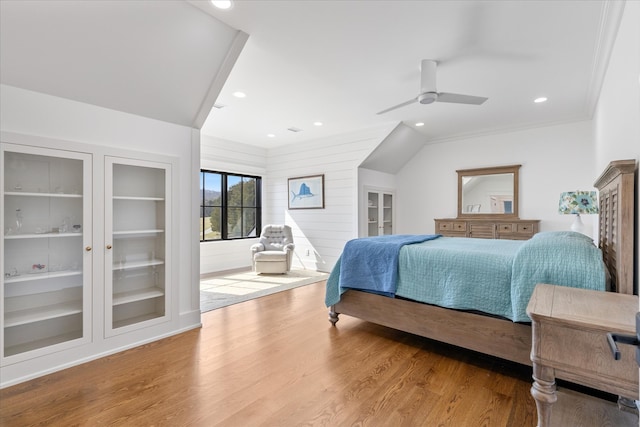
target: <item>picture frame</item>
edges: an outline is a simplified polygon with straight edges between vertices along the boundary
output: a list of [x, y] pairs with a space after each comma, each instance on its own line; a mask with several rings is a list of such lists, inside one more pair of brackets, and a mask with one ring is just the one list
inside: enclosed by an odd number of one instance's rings
[[288, 178], [288, 209], [324, 209], [324, 174], [316, 175]]

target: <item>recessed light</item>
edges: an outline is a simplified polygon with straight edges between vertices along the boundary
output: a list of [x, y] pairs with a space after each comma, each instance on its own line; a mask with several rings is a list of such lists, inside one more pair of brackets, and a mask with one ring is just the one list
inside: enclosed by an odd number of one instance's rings
[[419, 122], [414, 125], [418, 127], [424, 126], [424, 123], [423, 122]]
[[317, 121], [313, 123], [315, 127], [316, 126], [321, 126], [324, 124], [321, 122]]
[[534, 100], [534, 103], [542, 103], [547, 101], [547, 98], [545, 97], [539, 97]]
[[276, 135], [271, 133], [266, 135], [268, 136], [266, 137], [271, 138], [275, 138]]
[[245, 98], [246, 96], [247, 95], [243, 92], [239, 91], [233, 93], [233, 96], [239, 98]]
[[211, 2], [216, 8], [226, 10], [230, 9], [233, 5], [233, 2], [230, 0], [211, 0]]

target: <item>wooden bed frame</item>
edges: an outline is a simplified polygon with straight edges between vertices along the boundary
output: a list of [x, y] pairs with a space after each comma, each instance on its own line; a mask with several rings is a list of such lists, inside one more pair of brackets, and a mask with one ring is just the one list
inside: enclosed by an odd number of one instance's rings
[[[339, 303], [329, 308], [329, 321], [335, 325], [339, 314], [345, 314], [371, 322], [501, 358], [531, 366], [531, 325], [526, 323], [516, 323], [505, 319], [400, 299], [396, 299], [350, 289], [342, 295]], [[599, 246], [603, 252], [603, 259], [611, 275], [612, 289], [617, 292], [631, 294], [634, 290], [634, 224], [635, 194], [634, 185], [636, 164], [635, 160], [612, 161], [593, 185], [600, 190], [600, 219]]]

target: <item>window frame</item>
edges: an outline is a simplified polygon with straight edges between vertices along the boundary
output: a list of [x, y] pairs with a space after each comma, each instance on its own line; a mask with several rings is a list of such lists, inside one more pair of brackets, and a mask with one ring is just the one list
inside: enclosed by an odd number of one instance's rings
[[[200, 238], [200, 242], [232, 241], [233, 240], [254, 239], [259, 237], [262, 227], [262, 198], [261, 189], [262, 177], [258, 176], [238, 173], [225, 172], [201, 168], [200, 171], [200, 190], [201, 194], [200, 207], [200, 219], [201, 223]], [[229, 237], [229, 232], [228, 221], [229, 217], [228, 210], [231, 209], [241, 209], [241, 213], [239, 217], [241, 222], [240, 229], [244, 231], [244, 226], [245, 210], [251, 209], [255, 209], [255, 235], [249, 236], [235, 236]], [[218, 205], [205, 204], [206, 201], [205, 194], [206, 173], [220, 175], [221, 192], [220, 197], [221, 203]], [[204, 213], [206, 209], [217, 208], [221, 210], [220, 215], [221, 225], [220, 238], [205, 239], [206, 223], [206, 217]], [[241, 184], [241, 206], [229, 206], [229, 192], [228, 185], [229, 177], [239, 178]], [[255, 206], [245, 206], [244, 187], [246, 179], [255, 180]]]

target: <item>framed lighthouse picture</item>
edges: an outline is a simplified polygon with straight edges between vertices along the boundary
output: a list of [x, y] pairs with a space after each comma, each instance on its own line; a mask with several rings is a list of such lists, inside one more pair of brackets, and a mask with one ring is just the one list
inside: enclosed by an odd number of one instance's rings
[[312, 175], [314, 176], [297, 177], [288, 179], [288, 209], [324, 209], [324, 175]]

